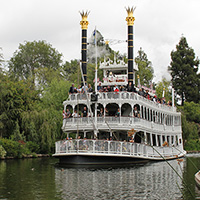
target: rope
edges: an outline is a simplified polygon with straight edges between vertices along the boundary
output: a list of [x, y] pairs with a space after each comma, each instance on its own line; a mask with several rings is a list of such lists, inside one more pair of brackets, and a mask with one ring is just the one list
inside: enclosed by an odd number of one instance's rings
[[[168, 160], [165, 159], [160, 153], [161, 152], [158, 152], [152, 145], [148, 145], [154, 149], [152, 150], [155, 150], [161, 157], [165, 162], [166, 160], [166, 162], [172, 169], [182, 181], [185, 186], [188, 190], [191, 196], [195, 199], [194, 195], [193, 195], [191, 190], [188, 186], [184, 180], [174, 168], [168, 161]], [[139, 134], [139, 137], [141, 137], [141, 140], [142, 138]], [[181, 191], [180, 191], [181, 193], [183, 192]]]
[[[92, 121], [91, 119], [93, 125], [93, 129], [98, 131], [97, 127], [95, 125], [94, 120], [91, 109], [89, 102], [88, 95], [86, 88], [86, 86], [83, 74], [82, 69], [80, 64], [80, 68], [82, 77], [83, 83], [85, 90], [87, 102], [87, 106], [88, 106], [91, 117]], [[95, 117], [97, 117], [96, 115]]]

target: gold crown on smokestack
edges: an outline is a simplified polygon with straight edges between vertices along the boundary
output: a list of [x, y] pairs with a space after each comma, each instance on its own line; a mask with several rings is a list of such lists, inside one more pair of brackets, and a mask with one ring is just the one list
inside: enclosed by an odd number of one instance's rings
[[85, 11], [85, 13], [83, 10], [81, 13], [80, 11], [81, 18], [82, 16], [82, 21], [80, 21], [81, 28], [83, 29], [87, 29], [88, 27], [89, 22], [88, 22], [87, 18], [90, 12], [89, 11]]
[[128, 26], [132, 26], [134, 23], [135, 18], [133, 17], [133, 13], [136, 8], [137, 7], [130, 7], [132, 8], [129, 7], [127, 8], [126, 9], [128, 16], [129, 17], [126, 17], [127, 24]]

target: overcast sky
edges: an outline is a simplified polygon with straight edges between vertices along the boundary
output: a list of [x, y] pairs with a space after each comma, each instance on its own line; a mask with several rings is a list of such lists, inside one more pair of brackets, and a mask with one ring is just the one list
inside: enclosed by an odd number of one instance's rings
[[[152, 62], [155, 73], [154, 81], [159, 81], [164, 76], [169, 79], [171, 78], [167, 72], [167, 68], [170, 62], [170, 54], [175, 48], [179, 41], [182, 34], [185, 36], [190, 47], [194, 49], [196, 56], [200, 57], [200, 0], [118, 0], [76, 0], [72, 1], [66, 0], [5, 0], [1, 1], [0, 12], [0, 45], [3, 49], [4, 60], [9, 60], [17, 49], [20, 43], [24, 44], [24, 41], [45, 40], [49, 43], [61, 53], [63, 54], [63, 60], [79, 59], [81, 55], [81, 28], [80, 24], [81, 17], [78, 11], [87, 10], [91, 11], [88, 18], [89, 23], [88, 30], [88, 36], [91, 36], [92, 32], [96, 27], [101, 32], [105, 39], [127, 40], [127, 25], [125, 19], [127, 15], [125, 7], [130, 6], [137, 6], [134, 14], [135, 18], [134, 29], [134, 34], [135, 56], [141, 46], [147, 55], [149, 60]], [[122, 54], [127, 52], [127, 43], [111, 45], [114, 50], [118, 50]]]

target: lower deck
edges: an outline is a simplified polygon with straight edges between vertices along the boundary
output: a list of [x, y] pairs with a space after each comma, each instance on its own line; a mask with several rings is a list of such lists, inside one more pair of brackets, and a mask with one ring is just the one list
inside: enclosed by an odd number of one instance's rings
[[182, 145], [176, 146], [165, 146], [161, 147], [151, 146], [141, 143], [137, 143], [117, 141], [101, 140], [77, 139], [72, 140], [65, 140], [56, 142], [56, 152], [53, 156], [59, 158], [61, 163], [76, 165], [77, 164], [129, 164], [139, 162], [145, 162], [149, 160], [163, 160], [174, 159], [185, 156], [185, 151], [183, 150]]

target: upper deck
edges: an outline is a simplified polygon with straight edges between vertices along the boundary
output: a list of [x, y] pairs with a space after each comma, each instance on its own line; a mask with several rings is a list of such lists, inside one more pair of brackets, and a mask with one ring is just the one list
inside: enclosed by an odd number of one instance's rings
[[[145, 106], [152, 109], [156, 111], [169, 113], [172, 114], [180, 116], [179, 115], [181, 114], [176, 112], [176, 107], [174, 107], [159, 103], [152, 101], [136, 93], [123, 91], [124, 92], [99, 92], [97, 93], [98, 97], [98, 99], [97, 103], [106, 104], [112, 103], [114, 102], [118, 104], [122, 104], [126, 103], [133, 104], [137, 104]], [[69, 104], [74, 105], [78, 103], [81, 104], [87, 104], [87, 101], [86, 94], [78, 93], [73, 93], [75, 94], [70, 94], [67, 100], [63, 102], [63, 105], [66, 106]], [[91, 93], [88, 93], [88, 99], [90, 100], [91, 98]], [[90, 103], [90, 104], [95, 103], [90, 101]]]
[[[177, 112], [175, 107], [169, 106], [152, 101], [145, 98], [136, 93], [130, 92], [98, 92], [98, 99], [97, 103], [104, 111], [103, 116], [97, 116], [97, 123], [98, 129], [103, 130], [108, 130], [108, 124], [112, 130], [129, 130], [133, 128], [137, 130], [151, 130], [158, 133], [162, 133], [167, 132], [172, 134], [177, 133], [181, 133], [181, 113]], [[63, 131], [70, 131], [75, 130], [78, 128], [81, 130], [92, 130], [93, 128], [94, 119], [91, 117], [83, 117], [75, 118], [71, 117], [64, 120], [63, 127]], [[69, 95], [68, 100], [63, 103], [65, 108], [70, 107], [73, 111], [77, 109], [78, 104], [80, 110], [89, 103], [90, 106], [94, 108], [94, 102], [91, 101], [87, 102], [86, 94], [77, 93]], [[133, 114], [134, 111], [134, 106], [138, 106], [139, 116], [135, 118]], [[113, 113], [116, 108], [120, 108], [120, 114], [117, 118]], [[111, 115], [106, 115], [105, 111], [107, 108], [111, 111]], [[88, 93], [88, 99], [91, 99], [91, 93]]]

